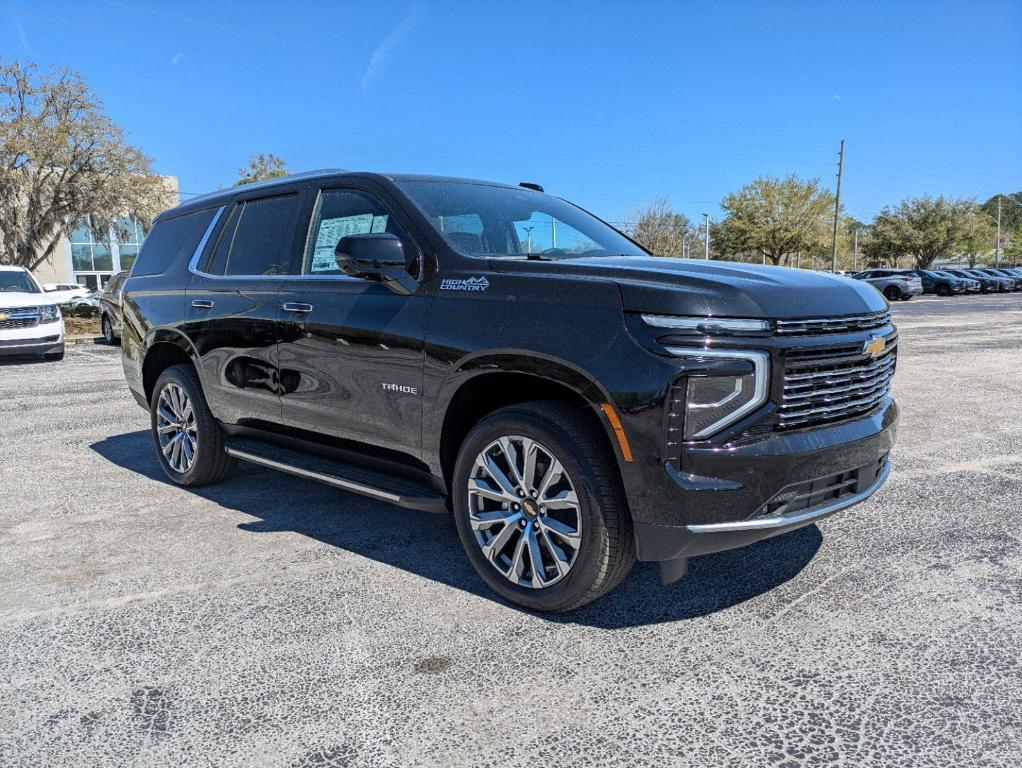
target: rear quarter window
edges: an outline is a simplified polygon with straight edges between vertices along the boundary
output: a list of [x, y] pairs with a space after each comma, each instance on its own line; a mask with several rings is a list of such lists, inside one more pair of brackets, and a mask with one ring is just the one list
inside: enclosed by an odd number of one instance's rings
[[214, 214], [215, 209], [209, 209], [164, 220], [158, 221], [144, 241], [131, 272], [131, 276], [152, 275], [162, 274], [174, 263], [182, 258], [190, 258], [200, 241]]

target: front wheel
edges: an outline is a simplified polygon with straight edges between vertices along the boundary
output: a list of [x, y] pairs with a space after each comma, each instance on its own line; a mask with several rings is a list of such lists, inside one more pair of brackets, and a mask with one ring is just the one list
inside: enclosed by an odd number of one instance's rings
[[635, 553], [631, 522], [617, 469], [601, 434], [574, 408], [561, 403], [542, 401], [502, 408], [484, 419], [470, 433], [462, 445], [453, 474], [453, 503], [457, 530], [471, 562], [484, 581], [501, 596], [526, 608], [546, 612], [560, 612], [575, 609], [611, 591], [634, 565]]
[[195, 368], [189, 365], [177, 365], [168, 368], [159, 376], [153, 391], [151, 405], [151, 428], [154, 445], [159, 462], [166, 475], [175, 483], [184, 486], [197, 486], [219, 482], [235, 463], [224, 449], [224, 434], [207, 405]]

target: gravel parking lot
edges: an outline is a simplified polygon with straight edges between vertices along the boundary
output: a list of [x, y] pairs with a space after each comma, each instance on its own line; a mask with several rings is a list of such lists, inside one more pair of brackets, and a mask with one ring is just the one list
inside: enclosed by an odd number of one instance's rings
[[578, 612], [555, 618], [530, 615], [495, 600], [470, 569], [450, 519], [403, 510], [244, 464], [222, 485], [190, 491], [166, 483], [152, 453], [146, 417], [124, 387], [117, 350], [96, 345], [71, 346], [63, 363], [0, 363], [0, 765], [485, 766], [566, 765], [1020, 765], [1022, 757], [1022, 294], [948, 299], [918, 298], [894, 307], [902, 338], [895, 392], [903, 411], [894, 472], [887, 486], [868, 503], [815, 526], [735, 552], [694, 559], [689, 577], [664, 589], [652, 565], [640, 565], [615, 593]]

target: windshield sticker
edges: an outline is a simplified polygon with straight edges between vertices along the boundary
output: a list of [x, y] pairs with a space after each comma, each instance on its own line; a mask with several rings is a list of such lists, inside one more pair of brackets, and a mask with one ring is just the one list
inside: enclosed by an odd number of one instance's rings
[[487, 290], [489, 286], [489, 282], [486, 277], [480, 276], [481, 277], [459, 278], [446, 278], [441, 281], [440, 290], [445, 291], [466, 291], [479, 292]]

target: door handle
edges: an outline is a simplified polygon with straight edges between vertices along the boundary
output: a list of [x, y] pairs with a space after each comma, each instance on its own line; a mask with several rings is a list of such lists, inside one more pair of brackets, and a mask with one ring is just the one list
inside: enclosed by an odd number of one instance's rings
[[300, 313], [310, 313], [313, 309], [313, 305], [307, 303], [293, 302], [287, 302], [282, 305], [285, 312]]
[[193, 308], [200, 309], [210, 309], [214, 307], [214, 302], [210, 300], [193, 300], [191, 304]]

